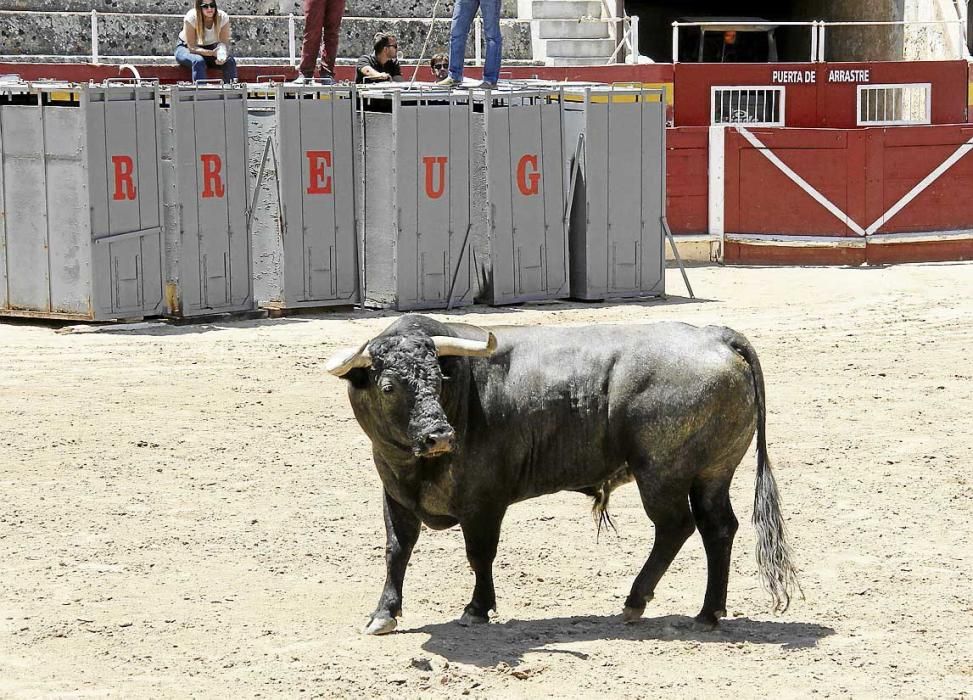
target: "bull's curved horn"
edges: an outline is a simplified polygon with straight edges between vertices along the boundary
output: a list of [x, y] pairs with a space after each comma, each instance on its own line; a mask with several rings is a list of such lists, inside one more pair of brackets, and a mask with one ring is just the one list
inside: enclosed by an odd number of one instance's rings
[[497, 343], [494, 333], [490, 332], [486, 341], [472, 340], [448, 336], [431, 336], [440, 356], [491, 356], [496, 349]]
[[338, 377], [342, 377], [354, 368], [359, 368], [370, 367], [372, 361], [367, 346], [369, 341], [367, 341], [359, 347], [345, 347], [338, 350], [329, 358], [325, 366], [328, 372]]

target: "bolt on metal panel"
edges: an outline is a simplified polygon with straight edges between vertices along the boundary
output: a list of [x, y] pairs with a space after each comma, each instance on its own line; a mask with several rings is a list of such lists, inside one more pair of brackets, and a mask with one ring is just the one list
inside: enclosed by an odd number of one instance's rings
[[431, 309], [471, 303], [471, 251], [467, 249], [470, 217], [469, 168], [469, 97], [464, 93], [386, 91], [363, 92], [365, 131], [365, 303], [399, 309]]
[[485, 141], [485, 145], [474, 145], [475, 171], [486, 175], [474, 174], [474, 211], [485, 212], [489, 224], [486, 231], [479, 227], [476, 235], [478, 272], [481, 278], [481, 297], [491, 305], [567, 297], [568, 261], [567, 233], [564, 224], [563, 127], [560, 89], [541, 88], [509, 92], [485, 92], [478, 104], [484, 116], [473, 121], [484, 130], [476, 139]]
[[665, 131], [665, 91], [616, 87], [566, 91], [567, 150], [579, 153], [577, 166], [570, 165], [576, 177], [570, 205], [571, 289], [572, 297], [591, 300], [599, 299], [656, 296], [664, 294], [664, 266], [662, 217], [664, 213]]
[[[141, 317], [158, 312], [161, 290], [158, 212], [157, 158], [154, 153], [143, 153], [144, 147], [126, 138], [126, 132], [140, 125], [148, 130], [151, 144], [155, 144], [155, 87], [142, 91], [143, 105], [137, 107], [130, 86], [117, 93], [114, 87], [41, 82], [3, 86], [0, 90], [0, 188], [4, 213], [0, 314], [96, 320]], [[113, 176], [106, 164], [106, 155], [118, 147], [129, 152], [133, 163], [138, 163], [141, 154], [145, 172], [131, 189], [130, 206], [154, 209], [154, 231], [124, 231], [114, 234], [132, 237], [140, 250], [105, 258], [99, 251], [108, 236], [113, 235], [108, 222], [107, 193]], [[105, 96], [126, 116], [110, 125], [105, 119]], [[134, 184], [137, 173], [129, 172]]]
[[354, 87], [326, 86], [278, 86], [276, 99], [277, 121], [276, 131], [280, 149], [280, 190], [284, 224], [282, 248], [283, 258], [282, 298], [277, 302], [287, 306], [313, 306], [355, 303], [358, 299], [358, 279], [355, 180], [357, 175], [355, 147], [357, 143]]
[[171, 88], [169, 106], [173, 143], [173, 167], [162, 169], [175, 179], [175, 201], [178, 213], [178, 234], [169, 236], [172, 246], [167, 245], [167, 254], [176, 256], [177, 278], [171, 279], [167, 302], [168, 312], [173, 315], [192, 316], [253, 309], [250, 239], [247, 234], [248, 184], [246, 92], [242, 86], [185, 86], [180, 84]]

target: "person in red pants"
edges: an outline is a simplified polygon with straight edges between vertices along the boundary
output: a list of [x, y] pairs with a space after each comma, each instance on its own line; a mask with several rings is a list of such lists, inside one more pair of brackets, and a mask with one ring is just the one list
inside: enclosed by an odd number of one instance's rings
[[303, 0], [303, 7], [305, 15], [305, 23], [299, 72], [296, 83], [310, 82], [313, 78], [318, 57], [320, 51], [321, 66], [320, 83], [329, 84], [334, 83], [334, 71], [339, 39], [339, 30], [345, 7], [345, 0]]

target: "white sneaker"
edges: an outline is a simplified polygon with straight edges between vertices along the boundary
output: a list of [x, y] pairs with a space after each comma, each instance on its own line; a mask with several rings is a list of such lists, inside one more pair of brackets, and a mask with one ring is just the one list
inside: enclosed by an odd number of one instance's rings
[[300, 73], [295, 79], [286, 83], [288, 85], [300, 86], [304, 85], [308, 85], [313, 83], [313, 76], [307, 76]]

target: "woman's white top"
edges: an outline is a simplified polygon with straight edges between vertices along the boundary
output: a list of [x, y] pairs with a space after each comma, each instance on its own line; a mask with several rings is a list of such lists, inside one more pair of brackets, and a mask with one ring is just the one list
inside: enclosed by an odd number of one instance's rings
[[[196, 42], [198, 46], [215, 44], [219, 42], [219, 37], [216, 30], [216, 25], [219, 24], [220, 28], [229, 24], [229, 16], [223, 9], [216, 9], [219, 19], [218, 23], [214, 21], [213, 27], [205, 28], [203, 37], [197, 36]], [[183, 28], [180, 32], [179, 36], [179, 40], [185, 43], [187, 42], [185, 28], [186, 23], [193, 27], [196, 27], [196, 9], [192, 8], [185, 14]]]

